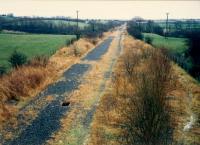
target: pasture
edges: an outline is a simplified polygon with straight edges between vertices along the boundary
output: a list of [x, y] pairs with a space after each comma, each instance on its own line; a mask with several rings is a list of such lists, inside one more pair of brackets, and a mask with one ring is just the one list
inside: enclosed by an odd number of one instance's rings
[[29, 59], [35, 56], [40, 55], [44, 55], [48, 56], [52, 55], [55, 51], [65, 45], [67, 41], [68, 41], [76, 37], [73, 35], [56, 35], [36, 34], [0, 34], [0, 66], [2, 66], [2, 65], [8, 68], [10, 68], [10, 64], [9, 64], [8, 60], [11, 55], [15, 50], [21, 52], [25, 54], [28, 58]]
[[144, 34], [144, 38], [147, 37], [149, 37], [153, 39], [152, 41], [152, 45], [154, 45], [154, 46], [159, 48], [162, 47], [163, 47], [169, 50], [180, 54], [185, 52], [186, 51], [188, 47], [187, 44], [187, 40], [186, 38], [182, 38], [168, 37], [166, 38], [162, 36], [156, 34], [150, 33], [142, 33]]

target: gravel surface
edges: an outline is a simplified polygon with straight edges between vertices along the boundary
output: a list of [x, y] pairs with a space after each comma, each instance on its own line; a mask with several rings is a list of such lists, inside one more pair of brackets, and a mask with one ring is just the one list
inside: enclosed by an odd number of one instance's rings
[[[97, 104], [99, 101], [100, 97], [102, 94], [102, 93], [105, 89], [106, 85], [106, 81], [109, 80], [112, 74], [112, 70], [114, 66], [114, 65], [116, 62], [117, 57], [114, 57], [111, 62], [110, 65], [109, 69], [104, 73], [104, 78], [102, 83], [99, 87], [98, 94], [98, 100], [93, 104], [92, 108], [88, 111], [86, 116], [83, 121], [83, 123], [85, 127], [85, 128], [89, 128], [93, 118], [94, 114], [96, 110]], [[117, 55], [118, 57], [122, 49], [121, 45], [121, 41], [122, 37], [121, 35], [118, 37], [117, 38], [119, 43], [118, 44], [117, 51]]]
[[[20, 124], [18, 129], [22, 129], [22, 133], [15, 139], [11, 141], [6, 142], [5, 144], [16, 145], [39, 145], [45, 142], [50, 137], [53, 132], [60, 128], [60, 120], [63, 115], [68, 109], [70, 107], [66, 107], [62, 106], [62, 102], [64, 98], [64, 93], [69, 92], [69, 93], [73, 90], [77, 88], [79, 86], [80, 82], [79, 80], [88, 69], [90, 65], [84, 64], [74, 64], [70, 69], [65, 72], [63, 76], [65, 79], [61, 81], [56, 82], [55, 84], [51, 85], [44, 91], [43, 96], [45, 96], [57, 94], [59, 96], [56, 99], [51, 102], [41, 110], [35, 120], [32, 121], [30, 125], [27, 126], [26, 123], [23, 122]], [[23, 120], [26, 116], [25, 117], [23, 113], [17, 118]], [[32, 102], [31, 105], [35, 106], [37, 102]]]
[[103, 81], [100, 85], [98, 89], [98, 91], [97, 100], [93, 103], [92, 107], [88, 110], [86, 116], [81, 119], [82, 121], [81, 123], [84, 129], [84, 133], [85, 132], [82, 136], [77, 139], [79, 143], [79, 144], [86, 145], [87, 145], [88, 139], [90, 134], [90, 130], [91, 124], [93, 120], [94, 114], [95, 116], [96, 109], [100, 100], [100, 98], [103, 94], [106, 88], [106, 83], [111, 77], [113, 68], [115, 64], [118, 57], [122, 51], [122, 46], [121, 41], [123, 38], [121, 32], [120, 35], [115, 38], [118, 40], [118, 44], [116, 54], [116, 56], [112, 56], [113, 58], [111, 59], [109, 68], [104, 73], [104, 77]]
[[[9, 145], [37, 145], [44, 144], [46, 140], [48, 140], [55, 131], [59, 130], [60, 126], [60, 119], [62, 118], [63, 114], [67, 112], [71, 107], [62, 106], [62, 102], [65, 96], [64, 94], [69, 93], [78, 88], [81, 82], [81, 78], [90, 67], [90, 64], [76, 64], [66, 70], [61, 79], [53, 84], [49, 85], [46, 89], [35, 97], [36, 98], [23, 108], [22, 108], [18, 117], [19, 122], [19, 126], [15, 129], [8, 127], [8, 130], [20, 135], [12, 140], [7, 140], [2, 144]], [[105, 54], [113, 38], [110, 37], [101, 44], [87, 55], [83, 60], [98, 60], [104, 54]], [[23, 112], [30, 110], [38, 110], [37, 117], [28, 124], [22, 120], [26, 117]], [[49, 102], [45, 100], [47, 96], [54, 96], [54, 100]], [[89, 113], [88, 116], [92, 116]], [[93, 112], [90, 113], [93, 114]]]
[[82, 59], [83, 60], [89, 60], [94, 61], [100, 59], [102, 55], [106, 53], [109, 47], [108, 47], [112, 41], [113, 39], [113, 37], [109, 37], [109, 38], [105, 40], [105, 41], [98, 46], [97, 45], [96, 49], [93, 49], [90, 53], [89, 52], [87, 56]]

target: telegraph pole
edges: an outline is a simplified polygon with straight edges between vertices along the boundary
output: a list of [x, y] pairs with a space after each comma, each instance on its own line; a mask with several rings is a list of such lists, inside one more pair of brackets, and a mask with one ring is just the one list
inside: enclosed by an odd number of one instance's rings
[[165, 39], [167, 37], [168, 31], [168, 27], [169, 29], [168, 24], [168, 18], [169, 12], [167, 12], [166, 15], [167, 17], [166, 22], [166, 26]]
[[79, 17], [77, 16], [79, 15], [79, 11], [78, 10], [76, 11], [77, 17], [77, 39], [79, 38], [78, 34], [79, 35], [78, 29], [79, 31], [78, 20]]
[[78, 29], [78, 17], [79, 11], [78, 10], [76, 11], [77, 15], [77, 31]]

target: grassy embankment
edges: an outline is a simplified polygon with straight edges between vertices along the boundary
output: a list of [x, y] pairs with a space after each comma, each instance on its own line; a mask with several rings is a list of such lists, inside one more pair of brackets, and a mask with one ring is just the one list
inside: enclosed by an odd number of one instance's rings
[[183, 38], [167, 37], [165, 40], [165, 37], [155, 34], [151, 33], [144, 33], [144, 37], [148, 37], [152, 38], [152, 45], [158, 48], [164, 47], [165, 48], [169, 49], [169, 50], [177, 53], [181, 53], [180, 54], [185, 52], [186, 51], [187, 51], [188, 46], [186, 44], [187, 39]]
[[[24, 53], [28, 53], [29, 57], [32, 57], [30, 53], [40, 54], [41, 56], [41, 52], [45, 54], [50, 52], [48, 48], [48, 45], [55, 53], [49, 60], [45, 60], [47, 59], [42, 57], [35, 57], [27, 64], [18, 68], [13, 70], [0, 78], [0, 122], [1, 124], [0, 129], [6, 122], [15, 121], [15, 116], [20, 108], [27, 104], [36, 94], [44, 89], [48, 84], [52, 83], [58, 79], [62, 74], [65, 70], [73, 64], [78, 62], [81, 59], [79, 58], [100, 43], [103, 39], [107, 37], [107, 35], [105, 32], [102, 38], [96, 38], [92, 39], [82, 38], [72, 44], [68, 46], [63, 47], [57, 51], [56, 50], [65, 43], [66, 37], [62, 36], [59, 40], [55, 39], [60, 36], [54, 37], [48, 41], [44, 38], [49, 38], [45, 35], [41, 35], [43, 36], [43, 42], [40, 41], [39, 36], [35, 35], [35, 37], [30, 36], [32, 41], [31, 45], [26, 43], [28, 38], [23, 38], [27, 40], [19, 44], [25, 44], [30, 50], [26, 50], [22, 49]], [[16, 100], [16, 104], [10, 104], [8, 100]], [[45, 41], [50, 43], [47, 45], [43, 44]], [[53, 43], [55, 48], [53, 48], [49, 45]], [[44, 46], [46, 50], [40, 51]], [[37, 46], [42, 43], [43, 45], [41, 46]], [[22, 35], [25, 37], [30, 35]], [[56, 40], [56, 43], [51, 41]], [[55, 47], [57, 43], [58, 47]], [[15, 40], [16, 44], [18, 42]]]
[[167, 38], [164, 37], [156, 34], [150, 33], [144, 33], [144, 40], [148, 37], [152, 39], [152, 43], [151, 43], [154, 47], [159, 48], [166, 49], [171, 59], [176, 62], [176, 63], [187, 71], [188, 71], [193, 67], [193, 63], [191, 57], [187, 56], [188, 47], [188, 40], [189, 39], [185, 38], [167, 37]]
[[[126, 139], [126, 134], [134, 133], [138, 126], [136, 126], [132, 132], [130, 126], [127, 129], [130, 129], [127, 133], [126, 126], [127, 125], [132, 122], [134, 125], [134, 115], [137, 121], [137, 117], [137, 109], [135, 110], [133, 106], [138, 106], [137, 100], [136, 96], [142, 94], [137, 94], [138, 88], [141, 89], [143, 85], [148, 85], [148, 79], [147, 82], [144, 80], [147, 84], [141, 84], [141, 81], [138, 81], [137, 75], [132, 75], [136, 77], [136, 78], [127, 77], [127, 74], [132, 74], [145, 73], [144, 71], [150, 62], [152, 61], [148, 60], [149, 55], [145, 55], [145, 51], [151, 47], [140, 41], [134, 39], [126, 35], [124, 42], [124, 54], [120, 58], [117, 64], [113, 81], [105, 94], [101, 99], [92, 124], [92, 130], [90, 136], [89, 144], [93, 145], [108, 144], [113, 145], [126, 143], [126, 141], [131, 141]], [[198, 113], [200, 109], [199, 102], [200, 88], [199, 84], [182, 69], [175, 64], [171, 63], [171, 79], [169, 79], [170, 83], [169, 82], [167, 86], [162, 80], [158, 88], [162, 87], [165, 91], [164, 98], [163, 98], [169, 107], [170, 114], [171, 118], [169, 123], [171, 124], [174, 129], [172, 135], [172, 139], [174, 144], [197, 144], [200, 140], [198, 135], [200, 131], [199, 122], [200, 115]], [[196, 121], [190, 129], [183, 131], [184, 127], [190, 120], [191, 114], [195, 114]], [[161, 63], [157, 62], [156, 65], [153, 60], [153, 67], [158, 67]], [[124, 63], [131, 57], [132, 63]], [[156, 88], [148, 90], [145, 91], [152, 91]], [[152, 73], [150, 71], [145, 77]], [[141, 54], [143, 57], [138, 56], [137, 54]], [[149, 125], [153, 130], [153, 125]], [[133, 113], [133, 117], [129, 114]], [[147, 71], [151, 69], [151, 66]], [[139, 77], [144, 75], [138, 75]], [[128, 103], [131, 106], [127, 106]], [[140, 125], [144, 122], [143, 120]], [[160, 79], [158, 76], [158, 80]], [[130, 121], [129, 119], [133, 119]], [[133, 140], [135, 136], [134, 134]]]
[[34, 57], [35, 56], [42, 55], [49, 56], [53, 54], [57, 50], [65, 45], [67, 41], [71, 40], [71, 39], [76, 37], [72, 35], [51, 35], [39, 34], [41, 35], [35, 34], [27, 34], [23, 35], [11, 34], [0, 34], [0, 65], [4, 65], [5, 67], [10, 68], [11, 67], [8, 61], [8, 60], [11, 55], [15, 50], [23, 53], [30, 59]]

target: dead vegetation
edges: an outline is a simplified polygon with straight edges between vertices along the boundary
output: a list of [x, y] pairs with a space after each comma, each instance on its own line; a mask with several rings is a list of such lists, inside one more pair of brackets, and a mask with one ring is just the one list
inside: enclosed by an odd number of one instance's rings
[[[166, 95], [168, 87], [165, 86], [170, 85], [171, 71], [171, 65], [169, 60], [159, 51], [152, 48], [146, 49], [146, 46], [142, 45], [141, 42], [136, 42], [137, 44], [133, 47], [127, 48], [124, 54], [119, 62], [113, 78], [113, 85], [111, 95], [102, 98], [102, 102], [103, 106], [100, 105], [97, 117], [100, 122], [111, 126], [118, 129], [119, 133], [114, 135], [116, 140], [119, 144], [144, 144], [148, 145], [159, 144], [168, 144], [171, 140], [173, 127], [172, 127], [169, 107]], [[98, 129], [98, 127], [92, 131], [92, 136], [97, 136], [91, 139], [92, 144], [100, 144], [102, 142], [98, 136], [102, 136], [102, 129]], [[113, 113], [107, 113], [111, 111]], [[106, 139], [105, 135], [103, 138]]]
[[80, 60], [80, 57], [87, 53], [90, 50], [100, 43], [109, 33], [104, 33], [104, 38], [97, 38], [93, 40], [82, 38], [78, 41], [77, 41], [70, 45], [59, 50], [50, 58], [43, 56], [39, 56], [35, 57], [31, 60], [30, 60], [24, 65], [13, 70], [7, 74], [2, 76], [0, 79], [0, 124], [1, 122], [0, 129], [3, 121], [5, 122], [15, 116], [18, 108], [23, 107], [16, 105], [23, 99], [25, 103], [31, 100], [30, 97], [32, 97], [42, 90], [49, 84], [54, 82], [64, 71], [66, 69], [72, 65]]
[[[197, 98], [199, 99], [200, 94], [198, 90], [200, 86], [177, 66], [170, 62], [168, 58], [159, 50], [155, 49], [144, 43], [126, 36], [124, 42], [124, 53], [119, 60], [114, 74], [112, 83], [108, 89], [106, 94], [102, 97], [93, 122], [89, 145], [90, 144], [95, 145], [112, 145], [131, 144], [152, 145], [157, 144], [161, 145], [170, 144], [181, 144], [185, 145], [192, 144], [197, 145], [200, 139], [198, 136], [199, 132], [199, 128], [197, 124], [192, 126], [190, 130], [186, 132], [182, 131], [190, 117], [191, 109], [193, 113], [198, 114], [200, 106], [198, 104]], [[192, 96], [192, 104], [190, 101], [188, 91]]]
[[[91, 70], [84, 76], [83, 81], [84, 79], [83, 84], [80, 85], [78, 89], [77, 89], [67, 96], [67, 101], [69, 101], [72, 106], [72, 107], [66, 115], [65, 113], [65, 115], [61, 121], [61, 129], [53, 134], [51, 139], [50, 140], [49, 139], [47, 144], [55, 145], [60, 144], [60, 145], [69, 144], [82, 144], [82, 142], [86, 141], [87, 143], [87, 139], [85, 140], [89, 132], [89, 125], [88, 120], [88, 116], [87, 114], [92, 111], [97, 104], [98, 104], [99, 100], [99, 95], [103, 92], [102, 87], [104, 83], [107, 87], [107, 79], [104, 78], [105, 73], [111, 69], [111, 64], [113, 60], [114, 59], [118, 56], [118, 52], [117, 48], [118, 44], [118, 40], [114, 39], [111, 44], [107, 52], [102, 57], [99, 61], [87, 62], [83, 62], [85, 63], [89, 63], [91, 66]], [[117, 36], [118, 32], [114, 31], [113, 36]]]
[[14, 102], [16, 103], [25, 97], [31, 96], [37, 92], [41, 89], [48, 83], [48, 79], [50, 79], [52, 75], [50, 75], [54, 72], [53, 67], [50, 67], [50, 63], [48, 67], [47, 67], [43, 59], [39, 58], [42, 60], [37, 59], [33, 59], [30, 63], [30, 65], [26, 65], [17, 68], [1, 78], [0, 79], [0, 91], [1, 103], [2, 111], [1, 116], [2, 120], [6, 120], [10, 118], [7, 118], [13, 115], [11, 114], [15, 114], [11, 108], [15, 107], [9, 103]]
[[33, 57], [29, 62], [28, 60], [28, 66], [38, 67], [38, 66], [42, 67], [46, 67], [48, 65], [49, 61], [49, 57], [48, 57], [44, 55], [40, 55], [42, 56], [37, 56]]
[[122, 70], [125, 70], [125, 72], [117, 75], [114, 79], [114, 96], [117, 100], [116, 106], [120, 119], [116, 122], [121, 130], [121, 136], [120, 136], [122, 144], [132, 144], [151, 145], [158, 144], [162, 145], [171, 143], [172, 133], [173, 128], [172, 126], [170, 114], [170, 108], [166, 96], [167, 90], [170, 85], [171, 71], [171, 65], [169, 60], [162, 53], [157, 50], [152, 49], [145, 52], [146, 54], [143, 56], [144, 53], [139, 54], [135, 54], [131, 57], [137, 58], [130, 61], [128, 61], [126, 55], [123, 58], [123, 66]]

